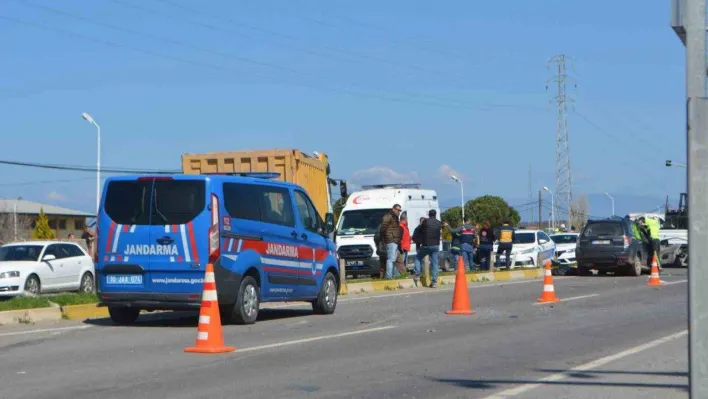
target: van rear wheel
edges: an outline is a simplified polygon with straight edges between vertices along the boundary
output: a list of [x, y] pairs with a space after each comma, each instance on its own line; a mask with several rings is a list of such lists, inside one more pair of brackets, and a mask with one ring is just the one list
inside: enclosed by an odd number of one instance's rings
[[115, 324], [124, 326], [131, 325], [136, 321], [140, 313], [140, 309], [131, 308], [125, 307], [108, 307], [109, 314], [111, 319]]
[[257, 319], [259, 311], [259, 307], [260, 289], [255, 279], [250, 276], [245, 276], [242, 281], [239, 289], [239, 293], [231, 317], [236, 324], [253, 324]]

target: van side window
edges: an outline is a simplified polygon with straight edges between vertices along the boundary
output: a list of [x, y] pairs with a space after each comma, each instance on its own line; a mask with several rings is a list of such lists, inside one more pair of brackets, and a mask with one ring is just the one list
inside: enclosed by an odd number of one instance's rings
[[263, 186], [261, 194], [261, 219], [263, 222], [277, 224], [290, 227], [295, 225], [294, 220], [292, 202], [288, 190], [284, 188]]
[[309, 198], [305, 194], [297, 190], [295, 192], [296, 202], [301, 222], [306, 229], [313, 232], [318, 233], [322, 224], [318, 214]]
[[253, 184], [231, 183], [223, 183], [224, 205], [227, 211], [232, 218], [270, 223], [291, 227], [295, 226], [291, 199], [287, 189], [281, 187], [261, 186]]

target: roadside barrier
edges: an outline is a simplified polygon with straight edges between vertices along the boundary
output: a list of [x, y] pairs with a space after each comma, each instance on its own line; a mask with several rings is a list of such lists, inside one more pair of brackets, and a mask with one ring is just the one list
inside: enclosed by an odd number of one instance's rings
[[468, 284], [465, 271], [464, 261], [462, 256], [458, 256], [458, 260], [457, 271], [453, 296], [452, 309], [445, 313], [449, 315], [472, 315], [476, 313], [471, 310], [468, 288]]
[[660, 279], [658, 266], [658, 262], [656, 254], [654, 254], [652, 259], [651, 272], [650, 277], [646, 285], [651, 286], [663, 286], [664, 284]]
[[545, 265], [545, 271], [543, 289], [542, 293], [540, 297], [537, 301], [539, 303], [553, 303], [558, 302], [561, 300], [556, 297], [554, 287], [550, 260], [546, 260]]
[[214, 272], [212, 264], [207, 264], [204, 282], [203, 291], [196, 342], [194, 347], [185, 348], [185, 352], [192, 353], [222, 353], [235, 351], [235, 347], [225, 347], [223, 340], [222, 329], [219, 310]]

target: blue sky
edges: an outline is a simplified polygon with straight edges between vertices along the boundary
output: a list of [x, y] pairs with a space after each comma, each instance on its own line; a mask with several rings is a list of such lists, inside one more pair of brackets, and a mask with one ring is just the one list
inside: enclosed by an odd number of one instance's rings
[[[669, 26], [669, 1], [606, 1], [414, 2], [398, 0], [385, 2], [122, 0], [93, 1], [1, 0], [0, 31], [0, 51], [3, 67], [0, 76], [0, 126], [4, 151], [0, 159], [90, 166], [95, 164], [95, 130], [79, 116], [86, 110], [103, 127], [103, 166], [150, 169], [179, 169], [181, 153], [272, 148], [292, 148], [329, 153], [335, 177], [348, 179], [353, 185], [391, 181], [417, 181], [437, 190], [444, 204], [458, 202], [458, 187], [447, 177], [454, 172], [464, 177], [466, 198], [490, 193], [503, 196], [512, 204], [528, 201], [528, 169], [531, 164], [533, 190], [554, 184], [556, 112], [550, 101], [555, 92], [546, 63], [552, 55], [564, 53], [573, 59], [568, 71], [575, 79], [567, 91], [576, 100], [568, 115], [574, 194], [590, 194], [591, 214], [609, 213], [609, 200], [595, 194], [610, 191], [617, 199], [618, 213], [653, 207], [686, 188], [684, 170], [664, 167], [664, 159], [685, 160], [684, 48]], [[92, 174], [0, 166], [0, 196], [22, 198], [91, 211], [95, 205], [95, 184]]]

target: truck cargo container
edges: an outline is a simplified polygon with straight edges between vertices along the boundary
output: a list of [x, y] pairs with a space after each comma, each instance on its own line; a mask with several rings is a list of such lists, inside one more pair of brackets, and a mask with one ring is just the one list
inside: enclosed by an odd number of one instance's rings
[[270, 172], [279, 174], [278, 180], [295, 183], [303, 187], [312, 199], [318, 212], [323, 219], [327, 213], [332, 212], [331, 197], [329, 178], [330, 168], [327, 156], [321, 153], [307, 154], [298, 150], [290, 149], [276, 149], [272, 150], [262, 150], [219, 152], [196, 154], [182, 154], [182, 173], [189, 174], [238, 173], [249, 172]]

